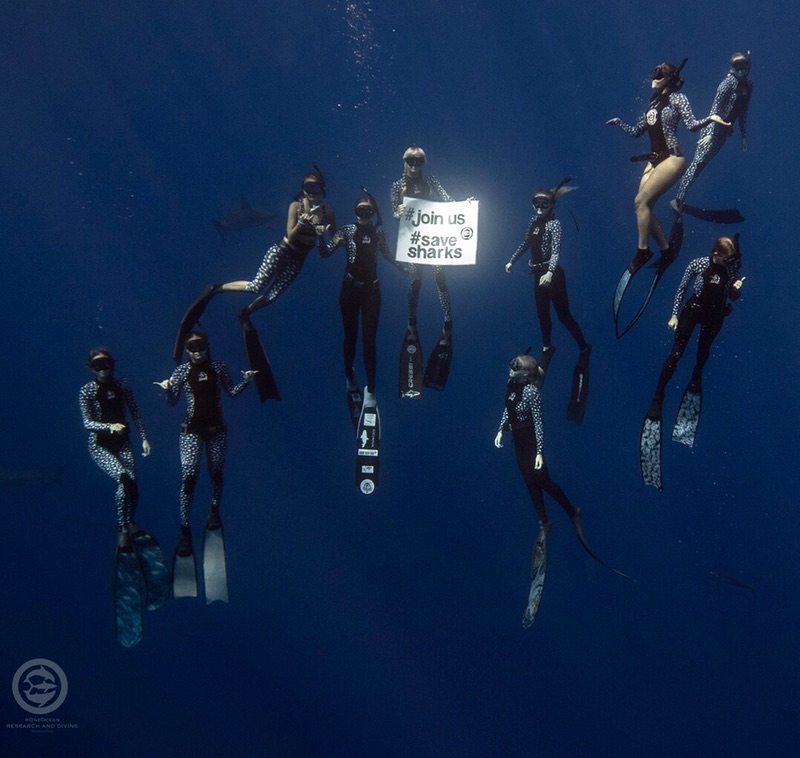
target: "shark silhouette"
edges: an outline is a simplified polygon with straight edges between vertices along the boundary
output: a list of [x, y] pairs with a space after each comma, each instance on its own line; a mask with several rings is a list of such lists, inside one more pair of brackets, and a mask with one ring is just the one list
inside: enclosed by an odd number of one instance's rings
[[213, 223], [225, 243], [228, 231], [237, 231], [267, 224], [276, 218], [277, 214], [268, 212], [262, 209], [251, 206], [246, 198], [242, 197], [241, 207], [231, 213], [220, 221], [214, 218]]

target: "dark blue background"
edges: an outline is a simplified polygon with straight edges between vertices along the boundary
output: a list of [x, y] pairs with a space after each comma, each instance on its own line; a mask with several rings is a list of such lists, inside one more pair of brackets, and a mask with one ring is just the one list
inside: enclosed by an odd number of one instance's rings
[[[0, 469], [52, 471], [76, 456], [58, 481], [2, 488], [2, 726], [25, 719], [9, 689], [16, 668], [30, 658], [52, 658], [69, 676], [69, 697], [54, 716], [80, 729], [40, 736], [4, 729], [0, 745], [14, 755], [302, 755], [794, 756], [798, 737], [797, 578], [797, 291], [796, 4], [787, 2], [537, 3], [312, 1], [299, 4], [216, 2], [41, 2], [0, 11], [2, 341]], [[224, 504], [231, 598], [229, 606], [181, 599], [147, 616], [144, 641], [128, 651], [115, 643], [110, 587], [114, 542], [113, 486], [89, 460], [76, 403], [89, 347], [108, 343], [137, 394], [155, 452], [139, 463], [140, 521], [172, 552], [178, 532], [178, 410], [168, 409], [152, 382], [169, 376], [174, 332], [181, 313], [207, 282], [250, 277], [284, 223], [231, 235], [225, 247], [209, 222], [237, 208], [241, 195], [281, 216], [312, 160], [321, 164], [340, 223], [348, 222], [362, 183], [377, 195], [389, 217], [388, 190], [412, 141], [427, 149], [428, 167], [453, 197], [481, 200], [478, 266], [448, 271], [455, 312], [455, 361], [448, 389], [413, 402], [396, 399], [397, 358], [405, 322], [406, 280], [384, 265], [378, 394], [384, 429], [381, 488], [367, 499], [353, 485], [353, 441], [344, 405], [337, 298], [344, 259], [310, 256], [300, 277], [275, 306], [255, 316], [285, 399], [260, 406], [252, 390], [224, 406], [231, 432]], [[664, 327], [681, 268], [725, 230], [689, 220], [683, 252], [636, 330], [617, 343], [610, 318], [612, 287], [636, 245], [632, 200], [641, 170], [626, 159], [647, 147], [603, 125], [613, 115], [634, 121], [648, 96], [647, 74], [656, 63], [688, 58], [685, 90], [698, 115], [705, 114], [733, 51], [752, 49], [754, 87], [747, 154], [732, 138], [689, 195], [698, 205], [741, 207], [745, 294], [717, 340], [706, 373], [703, 420], [694, 450], [664, 442], [665, 492], [642, 488], [636, 437], [672, 334]], [[587, 535], [601, 556], [639, 579], [628, 584], [590, 561], [554, 504], [547, 587], [534, 627], [520, 627], [536, 523], [507, 440], [502, 452], [493, 447], [509, 359], [540, 339], [526, 266], [502, 270], [526, 229], [533, 187], [554, 185], [566, 174], [581, 188], [559, 206], [566, 235], [562, 255], [574, 311], [594, 347], [590, 406], [582, 428], [563, 419], [576, 348], [562, 327], [555, 325], [556, 354], [544, 393], [547, 455], [552, 475], [583, 510]], [[244, 297], [215, 299], [205, 319], [217, 357], [244, 369], [236, 315]], [[427, 353], [441, 324], [431, 275], [422, 290], [419, 330]], [[694, 349], [667, 390], [666, 417], [674, 413]], [[193, 523], [199, 533], [208, 492], [202, 478]], [[718, 581], [713, 570], [753, 584], [755, 594]], [[682, 130], [686, 153], [695, 138]]]

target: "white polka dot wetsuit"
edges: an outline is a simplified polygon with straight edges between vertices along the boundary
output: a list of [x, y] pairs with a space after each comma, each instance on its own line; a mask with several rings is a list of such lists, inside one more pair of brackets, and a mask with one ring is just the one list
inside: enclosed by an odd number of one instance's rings
[[548, 520], [544, 505], [543, 491], [548, 493], [564, 510], [571, 519], [577, 511], [571, 504], [562, 490], [550, 477], [545, 463], [539, 470], [535, 468], [536, 455], [544, 455], [544, 436], [540, 390], [534, 382], [519, 383], [509, 380], [506, 392], [505, 405], [499, 428], [500, 432], [511, 430], [515, 448], [516, 461], [528, 491], [539, 521], [543, 523]]
[[[399, 206], [403, 204], [404, 198], [415, 198], [433, 201], [448, 202], [453, 201], [434, 176], [424, 176], [414, 179], [409, 178], [404, 175], [392, 184], [391, 191], [391, 201], [394, 218], [400, 218]], [[422, 282], [422, 268], [419, 264], [408, 263], [411, 279], [408, 295], [409, 318], [411, 323], [415, 324], [419, 294]], [[433, 266], [439, 301], [443, 312], [444, 320], [447, 324], [452, 321], [452, 313], [451, 300], [443, 268], [438, 266]]]
[[730, 128], [711, 122], [701, 130], [693, 159], [681, 179], [677, 196], [678, 201], [682, 202], [692, 185], [711, 160], [720, 150], [733, 131], [733, 124], [738, 120], [741, 136], [744, 141], [747, 136], [747, 116], [752, 89], [752, 84], [748, 78], [739, 79], [730, 72], [718, 86], [710, 113], [718, 114], [724, 121], [732, 123]]
[[187, 361], [177, 367], [170, 378], [166, 396], [170, 405], [175, 405], [184, 391], [186, 396], [187, 409], [180, 433], [180, 450], [182, 470], [182, 483], [180, 495], [180, 515], [182, 527], [188, 526], [190, 512], [199, 471], [201, 451], [205, 447], [212, 494], [211, 509], [219, 508], [223, 487], [224, 466], [227, 448], [227, 430], [220, 403], [220, 394], [223, 390], [231, 399], [240, 394], [249, 383], [245, 379], [234, 387], [227, 365], [219, 360], [211, 360], [196, 364]]
[[[108, 382], [92, 381], [82, 387], [79, 394], [79, 401], [84, 427], [89, 430], [88, 449], [93, 460], [104, 472], [118, 483], [115, 497], [118, 527], [125, 528], [133, 520], [138, 503], [138, 487], [136, 482], [135, 461], [131, 443], [129, 425], [126, 419], [126, 408], [143, 441], [147, 440], [145, 428], [131, 387], [124, 379], [112, 377]], [[126, 430], [121, 433], [111, 432], [111, 425], [116, 423], [126, 424]]]
[[[552, 322], [550, 311], [551, 302], [561, 323], [565, 326], [575, 340], [580, 350], [584, 349], [587, 345], [579, 325], [571, 313], [566, 285], [566, 276], [559, 262], [562, 233], [561, 222], [551, 215], [544, 219], [534, 215], [531, 220], [525, 238], [510, 259], [509, 263], [513, 265], [527, 249], [531, 250], [531, 271], [533, 278], [535, 302], [543, 340], [543, 345], [546, 349], [551, 346]], [[540, 279], [547, 271], [553, 274], [550, 284], [546, 286], [539, 285]]]

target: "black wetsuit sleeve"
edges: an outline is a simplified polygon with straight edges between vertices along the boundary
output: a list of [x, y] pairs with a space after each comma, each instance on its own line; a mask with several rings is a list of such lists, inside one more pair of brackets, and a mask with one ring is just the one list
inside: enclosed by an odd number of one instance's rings
[[543, 242], [543, 250], [548, 261], [548, 271], [552, 273], [556, 270], [559, 260], [562, 237], [562, 226], [558, 219], [553, 218], [548, 221], [545, 226], [545, 236]]
[[402, 191], [402, 179], [394, 181], [391, 187], [391, 203], [393, 215], [396, 219], [400, 218], [399, 206], [401, 205], [403, 200]]
[[673, 93], [670, 97], [670, 101], [678, 111], [683, 122], [687, 129], [691, 131], [697, 131], [711, 122], [709, 116], [699, 120], [695, 118], [689, 101], [685, 94], [681, 93]]
[[324, 238], [320, 236], [318, 247], [321, 257], [326, 258], [330, 256], [336, 249], [344, 244], [343, 230], [338, 230], [331, 238], [329, 242], [325, 242]]
[[79, 402], [84, 428], [90, 431], [111, 431], [111, 424], [99, 421], [99, 415], [94, 412], [100, 408], [96, 406], [95, 401], [97, 386], [96, 382], [90, 382], [82, 387], [79, 394]]
[[536, 219], [535, 215], [531, 220], [528, 227], [525, 237], [509, 260], [509, 264], [513, 266], [516, 262], [532, 244], [532, 232]]
[[645, 117], [645, 114], [641, 114], [634, 127], [620, 120], [617, 124], [621, 130], [629, 136], [634, 137], [639, 137], [647, 131], [647, 125]]
[[169, 405], [173, 406], [177, 404], [188, 378], [189, 362], [178, 365], [169, 380], [168, 385], [165, 391], [167, 401]]
[[431, 190], [431, 194], [437, 198], [440, 202], [454, 202], [454, 200], [444, 189], [438, 180], [433, 176], [427, 176], [426, 180]]
[[698, 258], [691, 261], [687, 266], [685, 270], [676, 292], [673, 304], [672, 315], [677, 317], [684, 299], [685, 294], [690, 282], [703, 272], [708, 264], [708, 258]]
[[395, 260], [390, 251], [382, 227], [376, 227], [377, 247], [380, 253], [389, 263], [402, 272], [406, 272], [402, 264]]

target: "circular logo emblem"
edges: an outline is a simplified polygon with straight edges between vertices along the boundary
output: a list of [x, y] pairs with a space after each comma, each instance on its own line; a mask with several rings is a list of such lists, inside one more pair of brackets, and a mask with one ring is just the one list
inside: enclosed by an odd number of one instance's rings
[[363, 494], [370, 494], [374, 491], [375, 487], [373, 481], [368, 479], [366, 479], [361, 482], [360, 486], [360, 490], [361, 490]]
[[30, 659], [18, 668], [13, 678], [12, 689], [15, 700], [22, 709], [30, 713], [38, 715], [51, 713], [60, 707], [65, 701], [68, 691], [68, 681], [63, 669], [51, 660], [43, 659]]
[[470, 227], [463, 227], [460, 232], [462, 239], [467, 240], [471, 239], [475, 231]]
[[649, 126], [653, 126], [657, 121], [658, 117], [658, 113], [656, 109], [652, 109], [647, 112], [646, 117], [646, 122]]
[[407, 346], [407, 353], [412, 354], [412, 355], [416, 353], [417, 349], [415, 345], [411, 344]]

